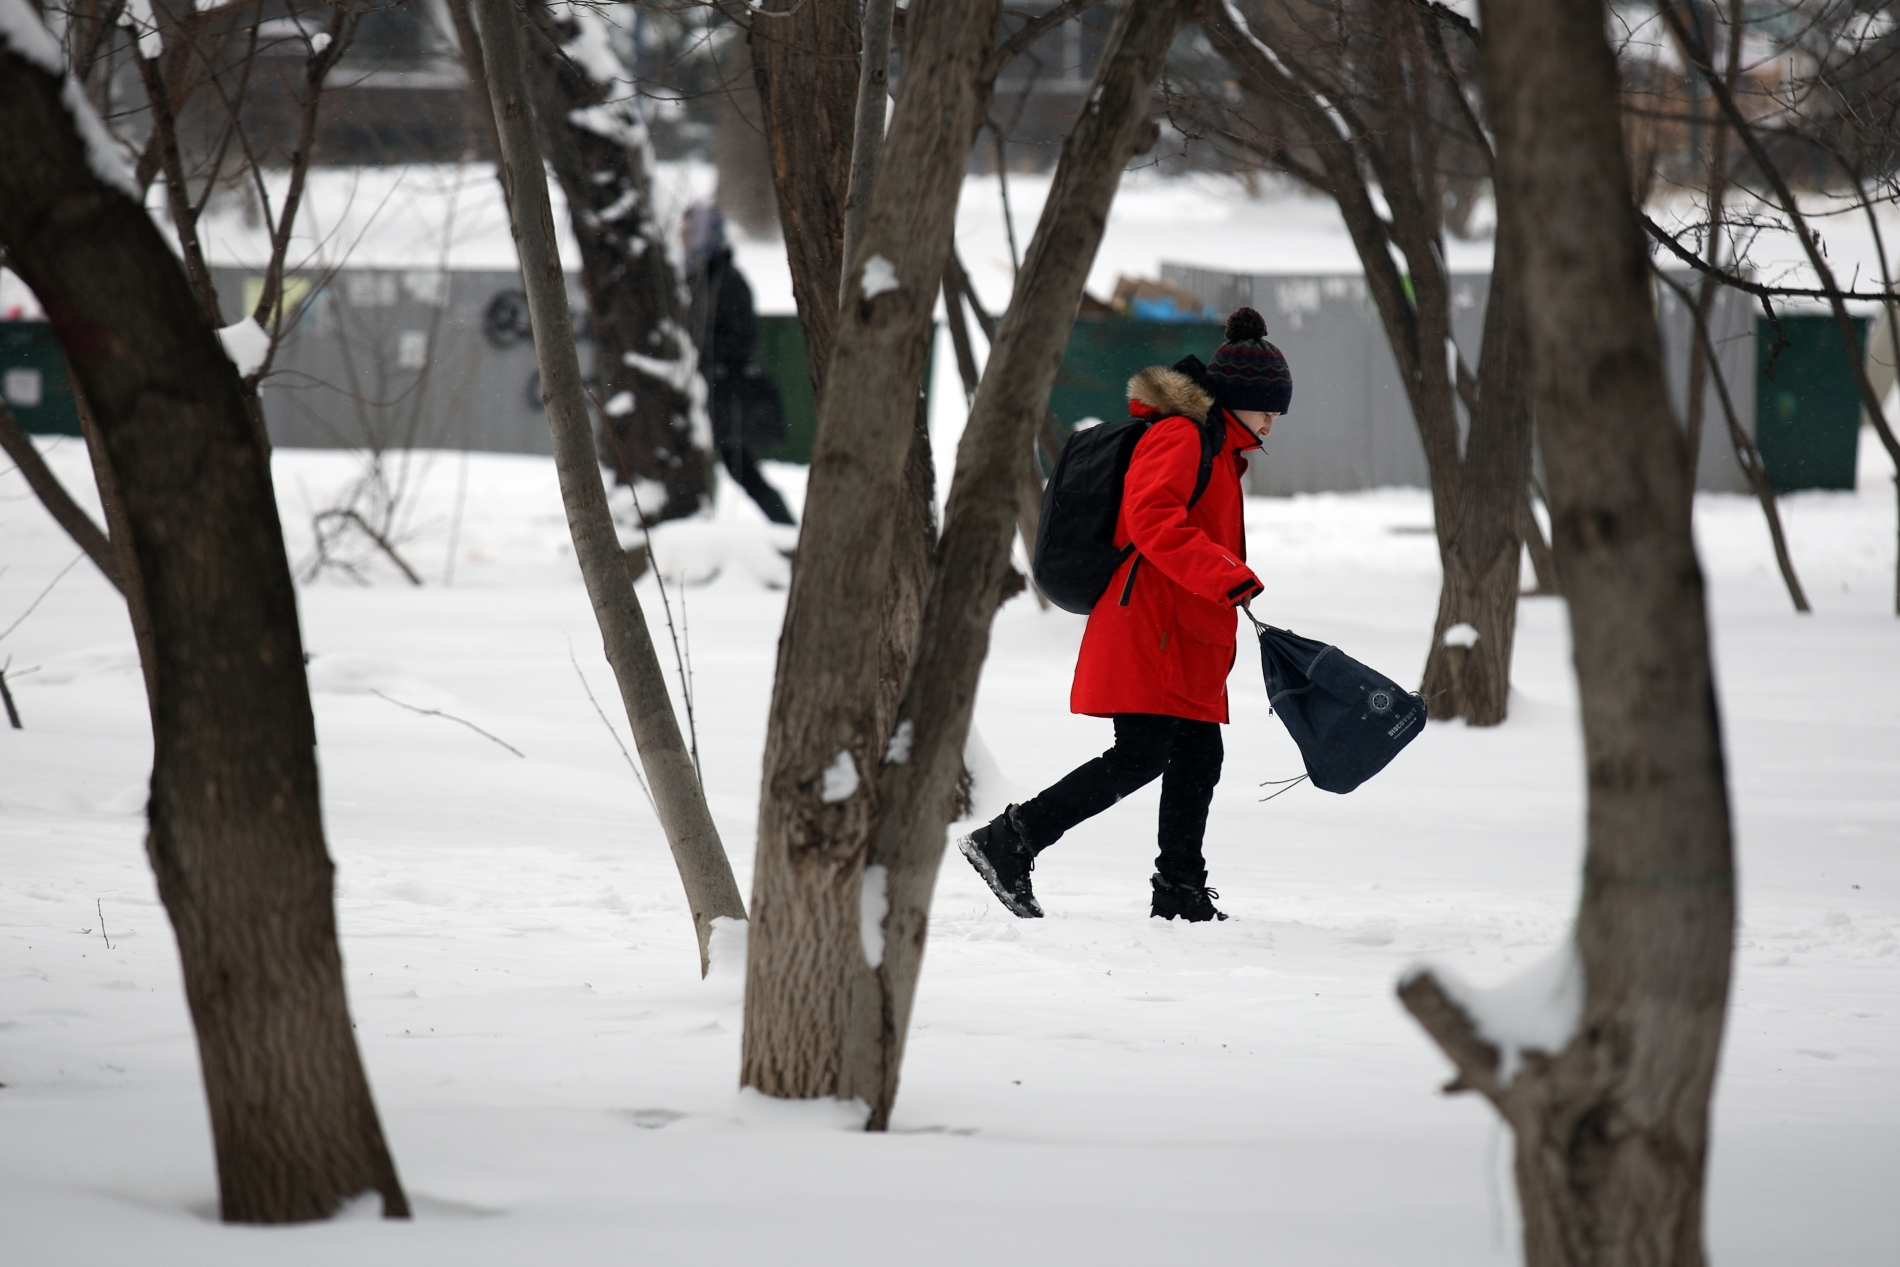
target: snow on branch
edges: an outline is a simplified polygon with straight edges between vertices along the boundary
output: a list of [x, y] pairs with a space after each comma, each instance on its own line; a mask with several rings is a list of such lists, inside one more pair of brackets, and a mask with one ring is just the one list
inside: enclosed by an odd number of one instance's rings
[[553, 16], [560, 22], [572, 25], [575, 34], [563, 44], [563, 52], [597, 85], [608, 86], [631, 82], [632, 78], [613, 48], [607, 22], [600, 12], [590, 6], [565, 1], [549, 6]]
[[78, 85], [66, 71], [58, 43], [24, 0], [0, 0], [0, 42], [25, 61], [62, 80], [61, 101], [74, 123], [84, 145], [89, 166], [99, 179], [135, 199], [143, 199], [121, 150]]
[[686, 330], [671, 317], [660, 322], [660, 334], [672, 341], [677, 353], [673, 358], [661, 358], [630, 351], [622, 352], [623, 364], [670, 386], [688, 402], [688, 417], [695, 443], [704, 449], [713, 446], [706, 380], [698, 371], [698, 348]]
[[1507, 1094], [1530, 1053], [1557, 1056], [1573, 1041], [1581, 1022], [1586, 996], [1583, 966], [1573, 938], [1567, 938], [1554, 953], [1511, 980], [1489, 989], [1472, 986], [1440, 967], [1417, 964], [1403, 975], [1397, 991], [1403, 1003], [1457, 1066], [1459, 1073], [1446, 1091], [1476, 1089], [1498, 1102]]

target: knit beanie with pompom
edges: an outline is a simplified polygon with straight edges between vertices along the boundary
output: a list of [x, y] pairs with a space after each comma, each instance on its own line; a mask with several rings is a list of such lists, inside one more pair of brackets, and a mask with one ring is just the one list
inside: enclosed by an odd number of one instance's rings
[[1239, 307], [1226, 319], [1225, 341], [1216, 352], [1206, 370], [1206, 385], [1218, 404], [1228, 410], [1245, 410], [1285, 414], [1290, 404], [1292, 385], [1286, 359], [1279, 349], [1266, 339], [1267, 330], [1263, 317], [1252, 307]]

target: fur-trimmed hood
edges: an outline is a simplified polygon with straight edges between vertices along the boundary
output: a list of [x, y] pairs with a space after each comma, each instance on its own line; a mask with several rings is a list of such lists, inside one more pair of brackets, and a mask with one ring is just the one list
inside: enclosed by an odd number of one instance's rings
[[1161, 366], [1150, 366], [1136, 373], [1127, 383], [1127, 398], [1162, 411], [1165, 416], [1184, 415], [1203, 425], [1214, 402], [1212, 397], [1186, 374]]

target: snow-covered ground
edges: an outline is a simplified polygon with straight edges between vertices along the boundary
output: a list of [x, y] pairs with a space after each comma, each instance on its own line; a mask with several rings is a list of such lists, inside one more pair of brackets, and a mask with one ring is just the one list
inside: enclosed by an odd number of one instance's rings
[[[378, 564], [367, 587], [333, 576], [300, 589], [342, 938], [358, 1035], [416, 1220], [257, 1230], [218, 1225], [208, 1131], [171, 934], [140, 847], [150, 741], [124, 608], [82, 560], [0, 644], [26, 730], [0, 730], [0, 1249], [7, 1264], [509, 1264], [555, 1262], [1472, 1264], [1516, 1259], [1507, 1144], [1486, 1105], [1436, 1093], [1449, 1069], [1393, 999], [1405, 965], [1432, 956], [1479, 985], [1510, 978], [1562, 940], [1577, 896], [1581, 800], [1576, 703], [1560, 601], [1523, 603], [1511, 721], [1494, 731], [1435, 724], [1388, 772], [1346, 799], [1303, 788], [1264, 805], [1255, 784], [1301, 768], [1243, 653], [1208, 852], [1230, 923], [1188, 927], [1146, 919], [1154, 789], [1073, 832], [1035, 873], [1048, 919], [1013, 920], [953, 853], [945, 863], [894, 1131], [868, 1137], [838, 1105], [781, 1105], [736, 1091], [742, 975], [730, 958], [701, 982], [680, 888], [652, 812], [584, 691], [576, 666], [624, 733], [546, 460], [439, 454], [426, 461], [404, 547], [429, 584], [417, 590]], [[1743, 915], [1716, 1116], [1708, 1222], [1717, 1265], [1868, 1267], [1900, 1246], [1900, 623], [1891, 616], [1895, 501], [1885, 458], [1869, 445], [1860, 493], [1789, 497], [1783, 511], [1816, 615], [1791, 615], [1752, 502], [1705, 495], [1696, 514], [1711, 596], [1738, 837]], [[1392, 491], [1249, 502], [1250, 547], [1274, 618], [1411, 680], [1422, 663], [1438, 578], [1424, 493]], [[749, 886], [757, 781], [782, 592], [765, 523], [728, 487], [714, 516], [664, 531], [661, 561], [699, 581], [667, 595], [689, 644], [706, 789], [743, 885]], [[1065, 711], [1080, 621], [1020, 597], [1001, 612], [977, 710], [979, 730], [1016, 791], [1032, 790], [1107, 745], [1108, 725]], [[77, 554], [10, 471], [0, 478], [0, 630]], [[294, 562], [307, 555], [310, 510], [356, 474], [346, 453], [279, 452], [275, 470]], [[78, 444], [49, 442], [50, 462], [92, 500]], [[520, 758], [459, 724], [407, 712], [374, 693], [469, 720], [527, 754]], [[640, 588], [665, 648], [658, 588]], [[772, 470], [798, 502], [803, 472]], [[442, 584], [459, 499], [453, 584]]]

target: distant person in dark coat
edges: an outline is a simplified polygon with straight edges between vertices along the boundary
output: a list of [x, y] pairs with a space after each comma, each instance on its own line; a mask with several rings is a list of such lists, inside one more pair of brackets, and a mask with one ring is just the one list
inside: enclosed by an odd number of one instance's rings
[[760, 372], [753, 362], [760, 330], [750, 287], [734, 263], [721, 212], [703, 202], [688, 209], [682, 228], [691, 303], [689, 317], [691, 334], [699, 350], [699, 367], [707, 383], [714, 443], [728, 472], [773, 523], [790, 525], [796, 522], [781, 495], [765, 479], [745, 434], [746, 391], [762, 388]]
[[[1247, 452], [1258, 449], [1290, 402], [1291, 382], [1284, 357], [1267, 339], [1264, 322], [1252, 308], [1240, 308], [1229, 318], [1224, 341], [1200, 382], [1177, 370], [1151, 366], [1128, 382], [1130, 415], [1151, 420], [1128, 462], [1114, 544], [1130, 551], [1088, 618], [1072, 686], [1071, 711], [1113, 719], [1115, 744], [1030, 800], [1015, 806], [959, 842], [959, 848], [1008, 909], [1025, 919], [1043, 915], [1029, 880], [1035, 857], [1073, 827], [1159, 777], [1162, 781], [1151, 916], [1198, 921], [1228, 918], [1214, 906], [1202, 850], [1206, 820], [1224, 756], [1219, 726], [1229, 721], [1226, 680], [1236, 658], [1237, 607], [1249, 603], [1264, 587], [1246, 562], [1242, 485]], [[1207, 439], [1214, 453], [1207, 486], [1190, 507]]]

